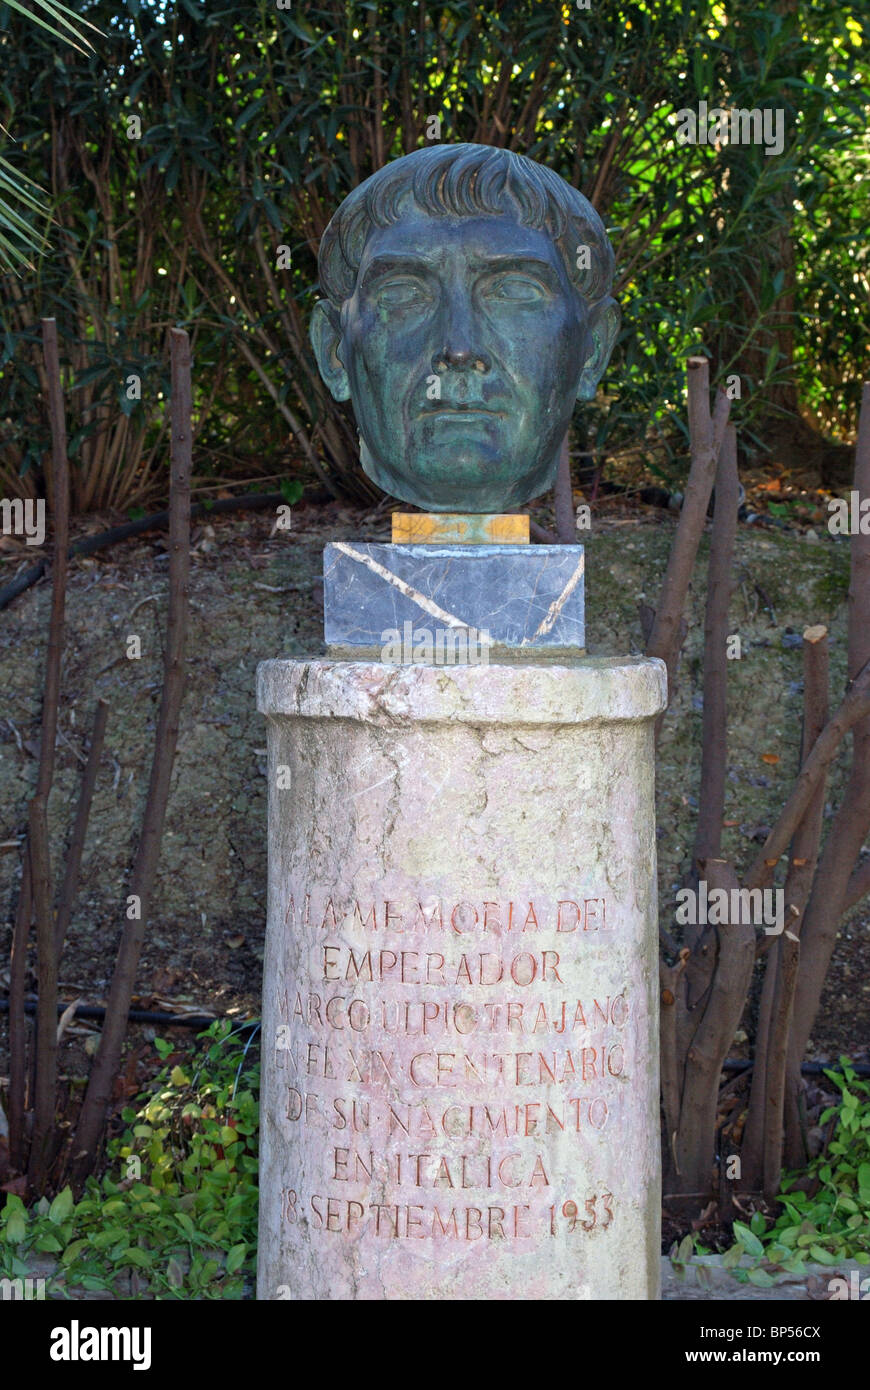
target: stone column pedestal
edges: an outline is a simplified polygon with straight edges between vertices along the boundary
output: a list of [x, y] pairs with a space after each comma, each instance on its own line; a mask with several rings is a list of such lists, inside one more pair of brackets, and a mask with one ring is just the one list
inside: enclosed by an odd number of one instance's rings
[[325, 660], [262, 662], [257, 704], [269, 723], [269, 907], [264, 976], [259, 1299], [656, 1299], [659, 1295], [660, 1192], [657, 939], [653, 723], [665, 703], [665, 665], [657, 660], [582, 658], [570, 663], [442, 667]]

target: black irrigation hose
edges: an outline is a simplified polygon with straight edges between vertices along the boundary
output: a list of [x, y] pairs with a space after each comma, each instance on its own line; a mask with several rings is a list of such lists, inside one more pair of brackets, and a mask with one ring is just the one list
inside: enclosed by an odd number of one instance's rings
[[[129, 1021], [137, 1023], [148, 1023], [189, 1028], [203, 1029], [220, 1020], [220, 1016], [211, 1014], [199, 1014], [177, 1015], [169, 1013], [131, 1008], [128, 1015]], [[105, 1006], [77, 1005], [74, 1017], [100, 1021], [104, 1019], [106, 1011]], [[24, 1004], [25, 1014], [35, 1014], [37, 1006], [36, 1001], [28, 1000]], [[0, 1014], [9, 1012], [9, 1000], [0, 1000]], [[67, 1006], [60, 1002], [57, 1007], [60, 1016]], [[255, 1026], [253, 1022], [247, 1026]], [[226, 1020], [234, 1022], [239, 1020]]]
[[[90, 554], [152, 529], [168, 526], [169, 513], [165, 510], [113, 528], [97, 535], [80, 539], [72, 543], [69, 549], [69, 556]], [[242, 495], [238, 497], [219, 499], [210, 504], [194, 503], [191, 507], [191, 517], [241, 510], [254, 510], [279, 505], [286, 500], [281, 493]], [[17, 597], [38, 582], [49, 566], [48, 558], [44, 558], [0, 589], [0, 610], [4, 609]], [[662, 487], [651, 486], [630, 490], [624, 495], [630, 498], [637, 498], [643, 503], [679, 512], [682, 505], [682, 492], [671, 493]], [[600, 493], [620, 493], [624, 490], [604, 479], [599, 486]], [[778, 518], [757, 517], [753, 514], [751, 519], [785, 528], [785, 523]], [[744, 501], [745, 492], [741, 491], [741, 504], [738, 520], [750, 520]], [[712, 515], [712, 498], [707, 515]]]
[[[90, 554], [147, 531], [169, 526], [169, 510], [164, 510], [113, 528], [97, 535], [81, 538], [70, 545], [68, 556]], [[191, 517], [207, 516], [211, 514], [241, 510], [255, 510], [279, 505], [287, 501], [281, 492], [262, 494], [244, 494], [236, 497], [220, 499], [210, 503], [197, 502], [191, 505]], [[0, 589], [0, 611], [17, 597], [38, 582], [49, 566], [47, 556]]]
[[[227, 1021], [238, 1025], [243, 1029], [260, 1027], [259, 1020], [240, 1021], [226, 1016], [200, 1014], [180, 1015], [144, 1010], [130, 1009], [128, 1017], [131, 1022], [151, 1023], [188, 1028], [206, 1028], [216, 1021]], [[76, 1009], [75, 1017], [98, 1020], [105, 1018], [105, 1008], [101, 1006], [79, 1005]], [[834, 1062], [806, 1062], [801, 1065], [801, 1072], [806, 1075], [822, 1075], [825, 1069], [834, 1069], [838, 1064]], [[751, 1070], [753, 1064], [751, 1059], [730, 1059], [723, 1061], [721, 1071], [738, 1072]], [[859, 1077], [870, 1077], [870, 1063], [853, 1063], [852, 1067]], [[28, 999], [25, 1003], [25, 1012], [32, 1015], [36, 1010], [36, 1002]], [[0, 1014], [8, 1012], [9, 1006], [8, 1000], [0, 1000]], [[59, 1002], [58, 1013], [62, 1014], [67, 1006]]]

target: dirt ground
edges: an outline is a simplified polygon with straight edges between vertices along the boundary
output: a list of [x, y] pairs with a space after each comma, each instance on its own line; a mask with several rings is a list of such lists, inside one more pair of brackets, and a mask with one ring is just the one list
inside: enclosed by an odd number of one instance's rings
[[[266, 895], [265, 728], [255, 705], [255, 667], [263, 658], [317, 655], [322, 649], [321, 555], [327, 539], [388, 540], [388, 518], [338, 508], [294, 507], [292, 530], [271, 535], [272, 513], [215, 518], [194, 530], [187, 688], [153, 913], [139, 972], [140, 1004], [247, 1013], [259, 1008]], [[100, 695], [110, 703], [105, 753], [95, 795], [81, 884], [61, 971], [62, 997], [96, 1004], [104, 999], [125, 904], [127, 878], [147, 787], [159, 700], [168, 567], [165, 536], [156, 532], [71, 564], [56, 771], [49, 816], [55, 867], [62, 864], [95, 702]], [[801, 631], [811, 621], [831, 628], [832, 702], [843, 691], [848, 546], [826, 532], [769, 531], [742, 524], [738, 536], [730, 630], [741, 636], [742, 657], [729, 665], [730, 742], [724, 853], [745, 868], [785, 799], [797, 766], [801, 708]], [[18, 850], [34, 785], [50, 585], [45, 579], [0, 614], [0, 998], [8, 981], [8, 949], [20, 871]], [[587, 545], [587, 611], [589, 652], [615, 655], [642, 650], [638, 602], [654, 604], [675, 524], [674, 515], [652, 508], [630, 508], [616, 498], [596, 505], [593, 530], [581, 537]], [[702, 563], [697, 572], [676, 700], [661, 739], [658, 769], [659, 870], [663, 921], [690, 858], [699, 778], [704, 585]], [[866, 1056], [870, 1035], [870, 976], [866, 970], [870, 903], [866, 898], [843, 923], [810, 1051], [814, 1057]], [[829, 779], [828, 818], [844, 784], [845, 753]], [[10, 579], [25, 555], [1, 551], [0, 583]], [[731, 1049], [745, 1056], [753, 1028], [751, 1007]], [[130, 635], [141, 637], [141, 660], [125, 656]], [[5, 1071], [5, 1016], [0, 1016], [0, 1070]]]

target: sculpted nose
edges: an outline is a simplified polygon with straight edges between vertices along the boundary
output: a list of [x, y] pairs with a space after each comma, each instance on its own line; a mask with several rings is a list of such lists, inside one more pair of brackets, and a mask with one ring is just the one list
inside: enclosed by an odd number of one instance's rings
[[454, 342], [444, 348], [433, 360], [433, 365], [443, 370], [450, 366], [455, 367], [467, 368], [470, 364], [472, 359], [472, 352], [469, 346], [458, 345]]
[[472, 307], [467, 296], [462, 293], [451, 296], [446, 307], [443, 322], [443, 347], [432, 356], [432, 366], [435, 373], [441, 374], [452, 368], [462, 370], [489, 371], [491, 366], [490, 358], [475, 345], [475, 321], [472, 314]]
[[466, 370], [473, 370], [483, 374], [491, 369], [491, 360], [488, 354], [477, 349], [473, 349], [469, 346], [450, 344], [432, 356], [432, 362], [433, 371], [440, 375], [451, 369]]

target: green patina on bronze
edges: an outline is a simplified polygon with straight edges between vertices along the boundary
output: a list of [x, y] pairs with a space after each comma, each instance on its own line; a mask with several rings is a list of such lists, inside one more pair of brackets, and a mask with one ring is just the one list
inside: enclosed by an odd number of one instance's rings
[[521, 505], [552, 487], [575, 400], [592, 400], [618, 333], [621, 312], [611, 296], [613, 253], [600, 218], [586, 199], [551, 170], [514, 152], [470, 143], [420, 149], [382, 168], [355, 189], [340, 206], [325, 231], [319, 253], [320, 282], [326, 297], [316, 303], [309, 331], [321, 373], [335, 399], [351, 399], [359, 427], [363, 470], [387, 493], [430, 511], [501, 512]]

